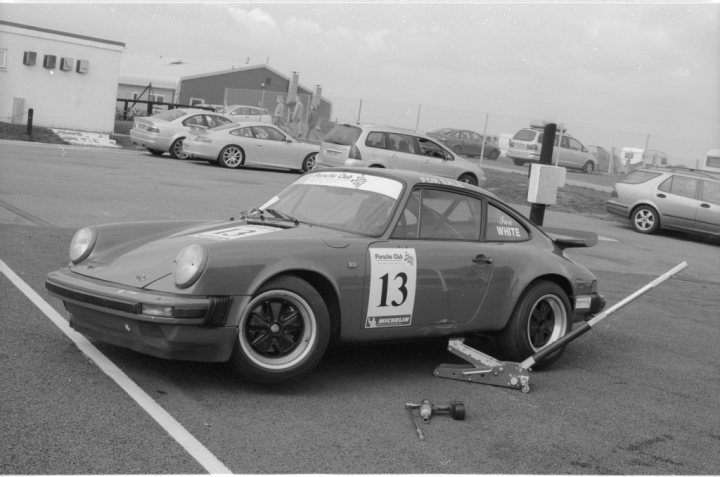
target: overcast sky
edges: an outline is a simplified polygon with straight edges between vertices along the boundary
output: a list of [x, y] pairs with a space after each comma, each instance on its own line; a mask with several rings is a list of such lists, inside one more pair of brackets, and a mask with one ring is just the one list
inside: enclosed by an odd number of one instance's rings
[[375, 102], [409, 106], [411, 127], [421, 104], [423, 130], [439, 126], [466, 126], [482, 131], [489, 116], [488, 133], [514, 132], [536, 118], [562, 123], [584, 143], [612, 146], [643, 146], [650, 134], [650, 148], [667, 150], [673, 158], [694, 160], [713, 147], [720, 147], [720, 2], [635, 3], [435, 2], [356, 2], [130, 3], [10, 3], [0, 0], [0, 17], [5, 20], [125, 42], [127, 54], [227, 60], [228, 65], [267, 63], [287, 76], [299, 71], [301, 84], [310, 87], [318, 83], [341, 115], [356, 107], [361, 98], [369, 115]]

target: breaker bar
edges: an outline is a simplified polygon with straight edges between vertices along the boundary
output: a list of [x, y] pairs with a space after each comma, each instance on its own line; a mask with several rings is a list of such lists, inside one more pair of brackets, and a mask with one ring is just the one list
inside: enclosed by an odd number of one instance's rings
[[564, 336], [520, 363], [501, 361], [472, 348], [464, 344], [464, 339], [460, 338], [449, 339], [448, 351], [468, 361], [472, 365], [456, 364], [440, 364], [434, 371], [434, 376], [445, 378], [518, 389], [525, 393], [530, 392], [529, 373], [534, 365], [546, 356], [576, 339], [613, 313], [665, 281], [687, 267], [687, 262], [683, 261], [672, 269], [647, 284], [611, 307], [577, 326]]

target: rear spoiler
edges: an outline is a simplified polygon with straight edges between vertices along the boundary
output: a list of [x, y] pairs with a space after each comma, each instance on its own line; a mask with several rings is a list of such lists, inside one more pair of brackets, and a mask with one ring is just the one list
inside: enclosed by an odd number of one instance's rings
[[576, 247], [591, 247], [597, 244], [598, 240], [597, 233], [570, 229], [547, 227], [541, 227], [541, 230], [547, 234], [556, 244], [561, 249]]

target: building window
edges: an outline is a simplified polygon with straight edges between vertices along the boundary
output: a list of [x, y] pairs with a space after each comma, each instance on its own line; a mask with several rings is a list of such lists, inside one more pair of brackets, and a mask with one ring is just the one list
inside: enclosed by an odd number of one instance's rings
[[151, 94], [150, 96], [149, 94], [149, 101], [155, 102], [158, 103], [164, 103], [164, 95], [155, 95]]
[[0, 48], [0, 69], [6, 69], [7, 57], [7, 49], [4, 49]]
[[204, 104], [204, 100], [201, 98], [195, 98], [191, 97], [190, 100], [190, 106], [194, 106]]

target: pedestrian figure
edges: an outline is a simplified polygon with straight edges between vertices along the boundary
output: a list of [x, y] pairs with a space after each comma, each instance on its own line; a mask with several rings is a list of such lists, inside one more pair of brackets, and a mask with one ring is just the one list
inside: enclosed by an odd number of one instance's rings
[[302, 102], [298, 96], [293, 109], [292, 118], [292, 128], [294, 137], [302, 137], [302, 130], [303, 116], [304, 106]]
[[305, 139], [310, 139], [311, 136], [315, 136], [318, 120], [318, 116], [317, 107], [313, 105], [310, 110], [308, 120], [308, 126], [305, 135]]
[[274, 125], [278, 127], [282, 127], [284, 122], [283, 120], [284, 112], [284, 104], [282, 96], [278, 95], [277, 98], [277, 103], [274, 112], [273, 117], [273, 121]]

